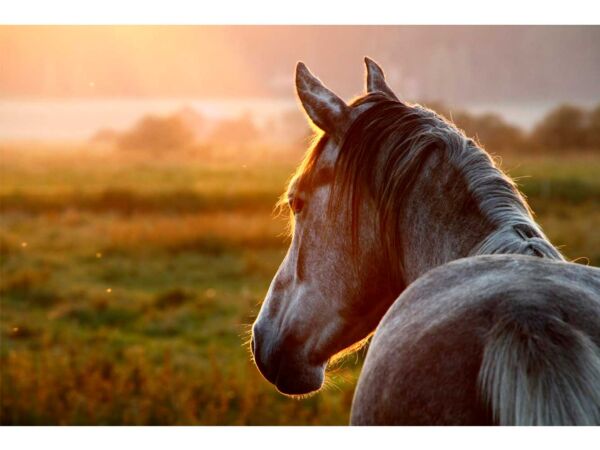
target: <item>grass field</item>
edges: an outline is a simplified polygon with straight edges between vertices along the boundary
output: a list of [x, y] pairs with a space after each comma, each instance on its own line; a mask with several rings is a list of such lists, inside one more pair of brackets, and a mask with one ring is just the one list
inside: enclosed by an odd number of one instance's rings
[[[362, 354], [349, 357], [331, 372], [327, 389], [309, 399], [295, 400], [280, 395], [257, 373], [245, 344], [253, 318], [286, 249], [285, 220], [273, 214], [273, 207], [295, 163], [263, 161], [217, 164], [173, 160], [156, 162], [134, 161], [93, 154], [29, 152], [3, 148], [0, 194], [1, 305], [0, 366], [2, 424], [346, 424]], [[600, 155], [568, 155], [541, 157], [506, 156], [503, 166], [518, 180], [549, 237], [569, 258], [600, 266]]]

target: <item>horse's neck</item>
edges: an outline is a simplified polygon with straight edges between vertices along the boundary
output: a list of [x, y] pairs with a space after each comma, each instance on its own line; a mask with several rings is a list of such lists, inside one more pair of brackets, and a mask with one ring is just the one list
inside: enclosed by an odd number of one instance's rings
[[410, 283], [430, 269], [459, 258], [480, 254], [501, 253], [519, 253], [561, 259], [560, 253], [546, 240], [543, 234], [539, 237], [537, 228], [531, 233], [530, 225], [536, 226], [526, 213], [507, 216], [506, 223], [494, 223], [486, 217], [468, 189], [465, 178], [447, 159], [442, 153], [431, 157], [408, 197], [401, 222], [402, 250], [402, 269], [405, 281]]
[[[407, 198], [402, 215], [401, 227], [402, 245], [402, 266], [403, 276], [408, 284], [432, 268], [467, 255], [481, 240], [486, 235], [494, 231], [483, 219], [475, 204], [471, 204], [466, 197], [466, 187], [442, 155], [440, 153], [431, 156]], [[463, 204], [466, 206], [458, 210], [454, 205]]]

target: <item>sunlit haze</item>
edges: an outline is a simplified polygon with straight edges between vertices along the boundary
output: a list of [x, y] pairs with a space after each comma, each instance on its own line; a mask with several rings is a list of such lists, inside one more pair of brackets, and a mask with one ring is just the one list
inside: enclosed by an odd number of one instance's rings
[[368, 55], [380, 62], [386, 71], [389, 82], [404, 99], [415, 101], [440, 101], [477, 112], [492, 111], [501, 114], [508, 121], [529, 129], [548, 109], [564, 102], [588, 106], [600, 99], [600, 84], [596, 81], [600, 68], [600, 29], [596, 27], [529, 27], [307, 26], [206, 26], [184, 27], [154, 26], [39, 26], [25, 27], [3, 26], [0, 33], [0, 138], [82, 138], [101, 127], [126, 128], [146, 113], [166, 114], [190, 105], [209, 116], [236, 115], [241, 111], [251, 112], [260, 118], [276, 111], [295, 108], [292, 74], [296, 61], [303, 60], [325, 82], [346, 98], [360, 94], [362, 87], [362, 57]]

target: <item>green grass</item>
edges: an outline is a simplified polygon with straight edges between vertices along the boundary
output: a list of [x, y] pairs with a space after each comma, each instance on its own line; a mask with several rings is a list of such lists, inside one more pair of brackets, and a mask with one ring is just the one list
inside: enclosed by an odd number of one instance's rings
[[[331, 383], [324, 391], [308, 399], [296, 400], [280, 395], [259, 374], [250, 359], [247, 347], [248, 330], [287, 247], [284, 220], [273, 215], [272, 208], [294, 166], [282, 163], [210, 165], [171, 162], [165, 163], [117, 162], [104, 158], [85, 160], [64, 157], [42, 163], [5, 158], [0, 189], [0, 247], [2, 260], [0, 341], [1, 423], [9, 424], [347, 424], [354, 385], [360, 369], [361, 356], [349, 358], [330, 375]], [[521, 184], [547, 234], [570, 258], [587, 257], [594, 266], [600, 263], [600, 159], [571, 157], [523, 159], [513, 157], [504, 164], [512, 175], [519, 176]]]

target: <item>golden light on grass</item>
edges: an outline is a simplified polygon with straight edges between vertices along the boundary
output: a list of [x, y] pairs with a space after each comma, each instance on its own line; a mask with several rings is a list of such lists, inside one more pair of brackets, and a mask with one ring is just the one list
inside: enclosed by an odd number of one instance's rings
[[[349, 348], [332, 359], [322, 393], [303, 403], [279, 395], [252, 364], [249, 344], [252, 324], [272, 278], [288, 247], [281, 235], [288, 218], [271, 216], [271, 207], [293, 169], [285, 166], [273, 173], [271, 167], [242, 169], [242, 163], [222, 166], [174, 161], [172, 165], [84, 156], [54, 146], [44, 150], [31, 146], [28, 153], [17, 148], [3, 157], [4, 167], [12, 179], [3, 181], [4, 194], [0, 238], [0, 249], [8, 252], [11, 263], [1, 279], [3, 338], [10, 350], [0, 357], [0, 385], [12, 387], [3, 391], [2, 414], [16, 424], [44, 423], [49, 424], [262, 424], [317, 424], [342, 425], [347, 421], [355, 382], [367, 347], [351, 356]], [[600, 254], [600, 211], [593, 207], [598, 191], [599, 156], [547, 155], [525, 157], [505, 155], [505, 163], [514, 168], [514, 175], [534, 174], [534, 178], [562, 186], [557, 180], [580, 180], [571, 193], [565, 184], [560, 197], [546, 197], [531, 183], [525, 186], [543, 227], [553, 240], [567, 244], [568, 256], [590, 255], [590, 264], [598, 265]], [[157, 296], [181, 291], [180, 299], [157, 307]], [[102, 204], [103, 193], [122, 188]], [[123, 286], [114, 297], [107, 283]], [[86, 336], [86, 352], [81, 351], [81, 341], [73, 336]], [[12, 205], [7, 201], [15, 190], [21, 192]], [[21, 248], [26, 236], [32, 238], [34, 245]], [[239, 198], [250, 198], [255, 204], [231, 201]], [[582, 196], [581, 203], [569, 201], [571, 195]], [[178, 192], [192, 192], [179, 202]], [[175, 358], [169, 366], [169, 351]], [[30, 307], [22, 308], [25, 297]], [[43, 197], [52, 203], [40, 203]]]
[[26, 248], [28, 245], [28, 243], [26, 242], [21, 242], [21, 246], [22, 248]]

